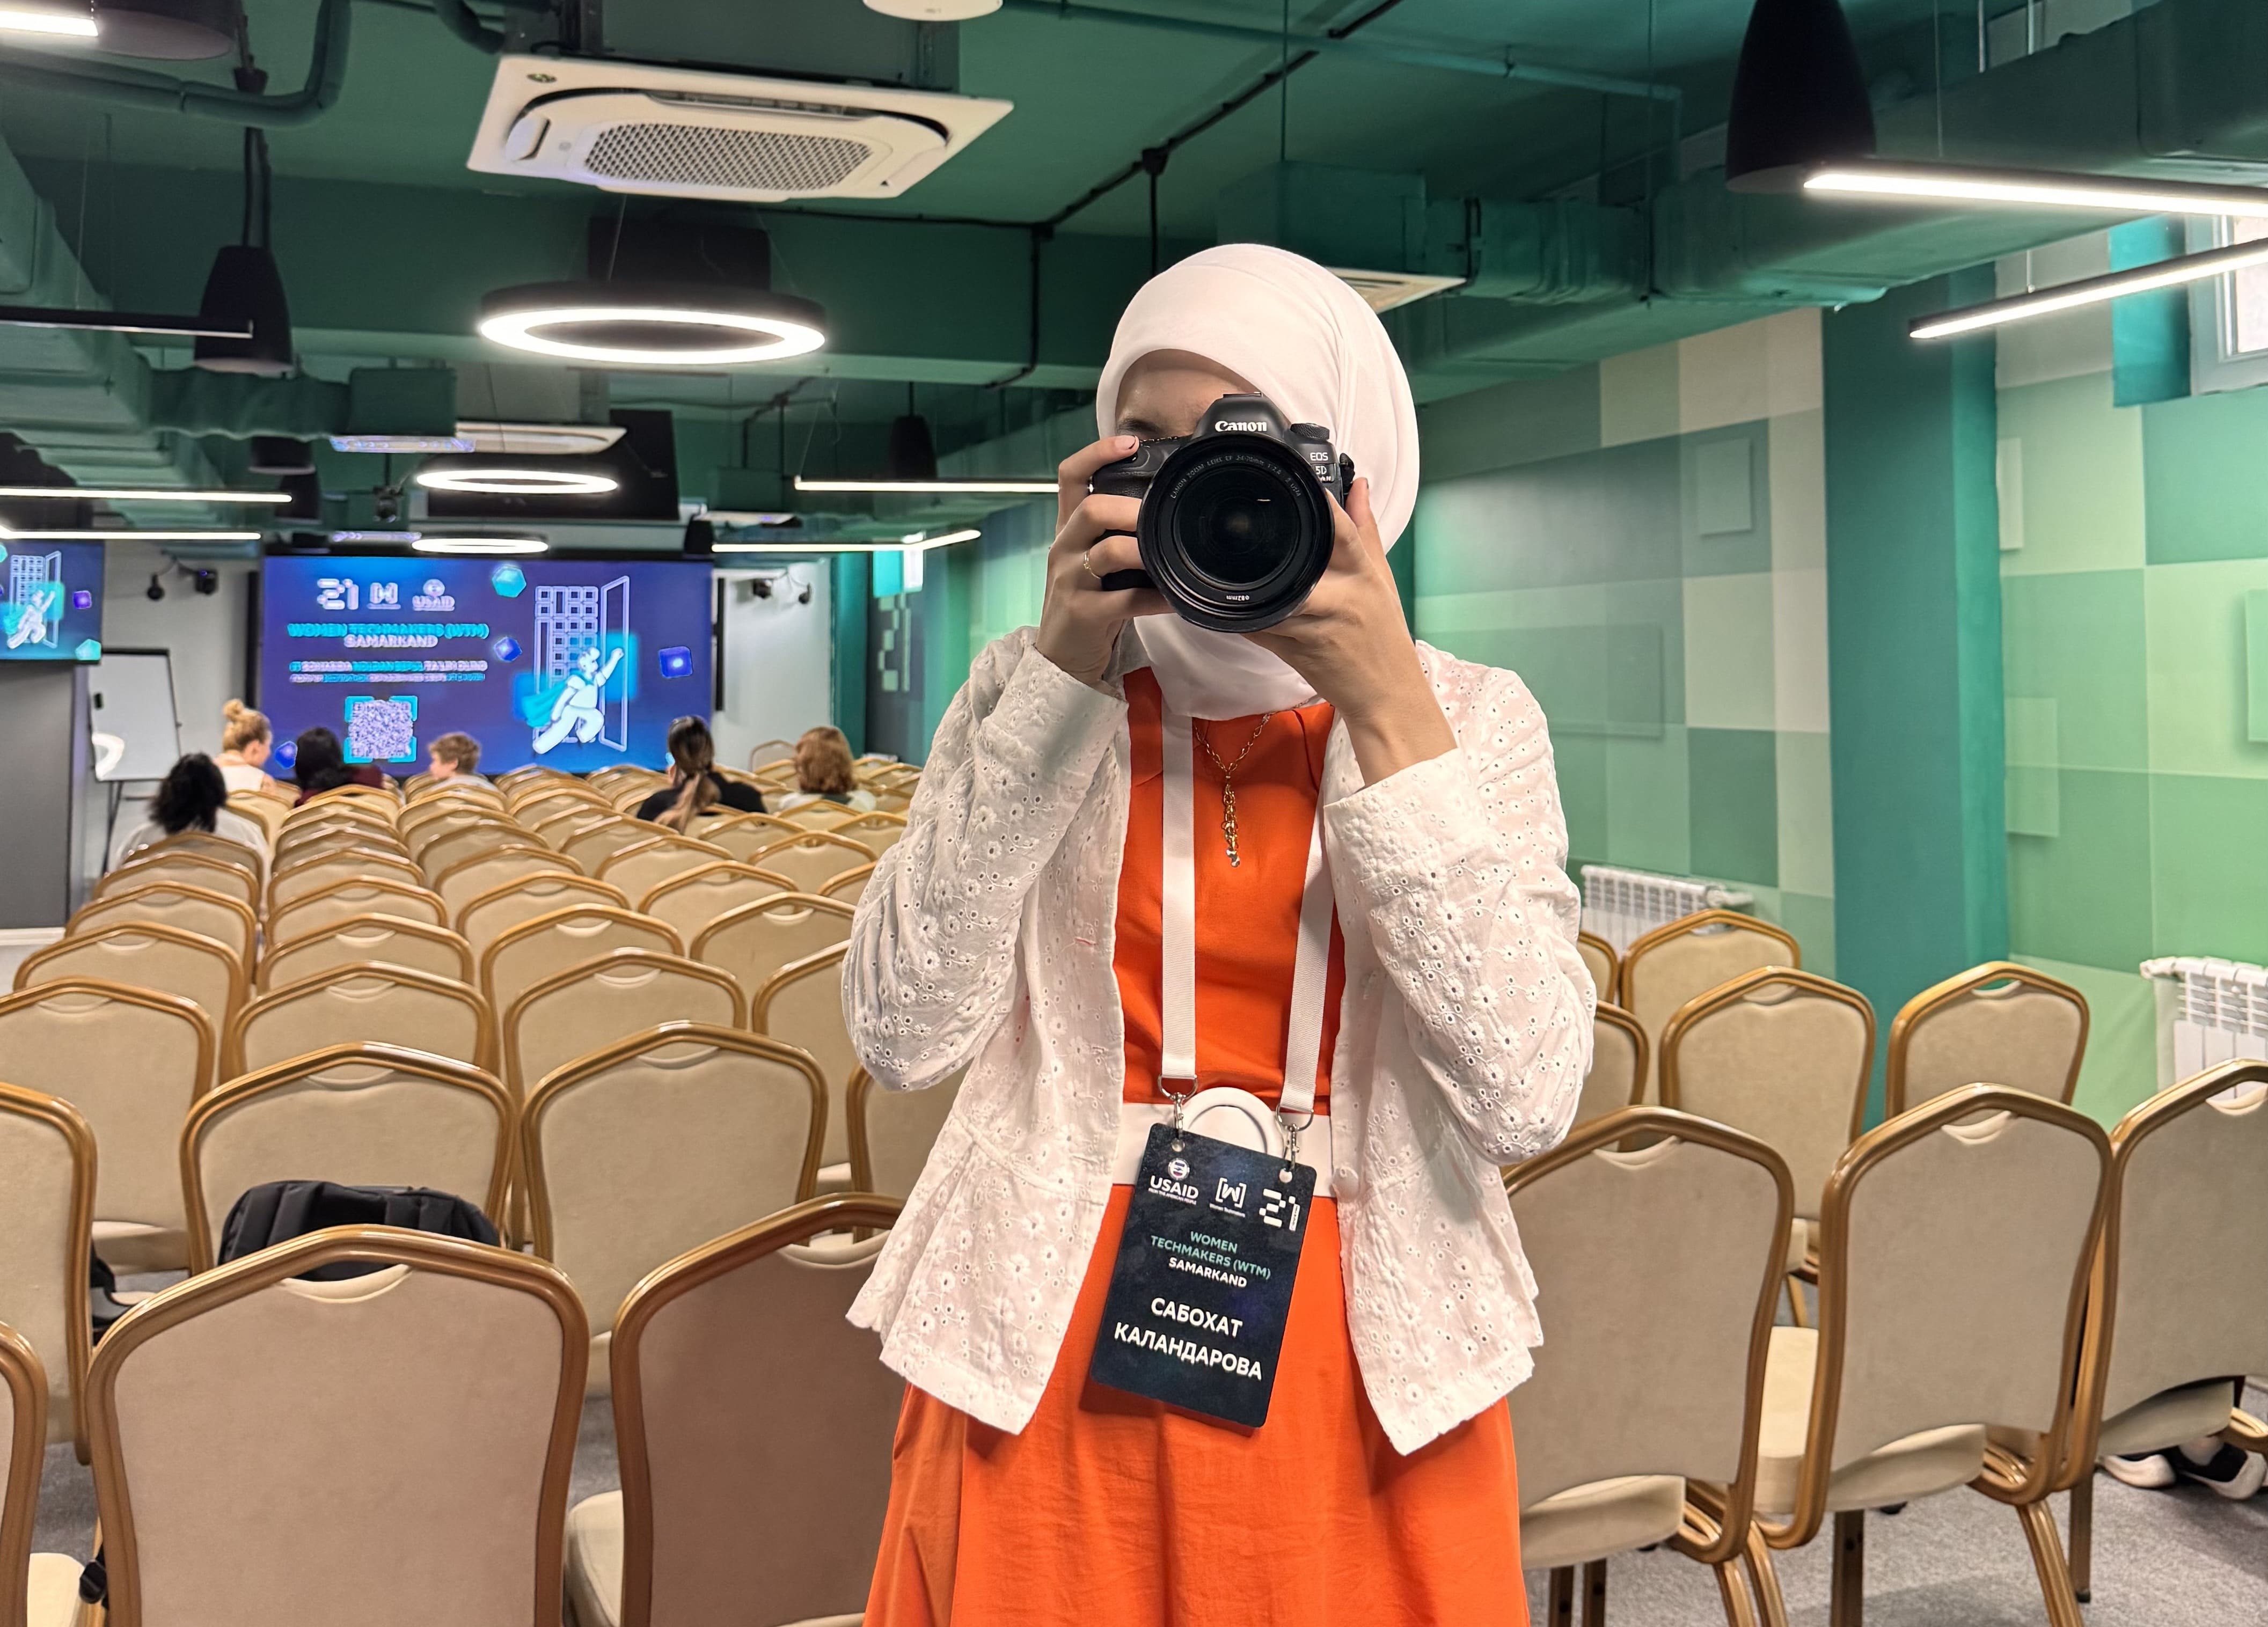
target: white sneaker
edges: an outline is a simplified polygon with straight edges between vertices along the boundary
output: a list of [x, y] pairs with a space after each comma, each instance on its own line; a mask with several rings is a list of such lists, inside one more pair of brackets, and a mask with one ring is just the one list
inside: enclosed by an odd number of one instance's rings
[[2183, 1479], [2194, 1480], [2211, 1488], [2219, 1496], [2228, 1500], [2245, 1500], [2258, 1493], [2268, 1478], [2268, 1458], [2210, 1439], [2188, 1444], [2166, 1455], [2175, 1473]]
[[2120, 1483], [2139, 1489], [2158, 1490], [2172, 1486], [2178, 1477], [2167, 1453], [2161, 1452], [2124, 1456], [2106, 1455], [2098, 1460], [2101, 1469]]

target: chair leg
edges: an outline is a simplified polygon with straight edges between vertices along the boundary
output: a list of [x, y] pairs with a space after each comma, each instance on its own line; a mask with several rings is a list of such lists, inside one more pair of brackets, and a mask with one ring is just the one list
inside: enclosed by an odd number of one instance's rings
[[2082, 1604], [2091, 1601], [2092, 1520], [2095, 1476], [2092, 1469], [2071, 1490], [2069, 1511], [2070, 1549], [2069, 1558], [2070, 1580], [2076, 1600]]
[[1739, 1559], [1730, 1559], [1712, 1566], [1718, 1584], [1727, 1627], [1759, 1627], [1757, 1616], [1749, 1587], [1741, 1572]]
[[1809, 1328], [1810, 1323], [1808, 1308], [1803, 1296], [1801, 1278], [1791, 1274], [1784, 1278], [1790, 1306], [1793, 1325], [1800, 1328]]
[[2083, 1627], [2083, 1621], [2052, 1513], [2044, 1498], [2019, 1506], [2016, 1511], [2022, 1524], [2043, 1592], [2049, 1627]]
[[1865, 1511], [1852, 1510], [1835, 1513], [1833, 1520], [1833, 1554], [1830, 1627], [1862, 1627], [1864, 1609]]
[[1549, 1573], [1547, 1615], [1549, 1627], [1572, 1627], [1574, 1616], [1575, 1572], [1572, 1566], [1554, 1568]]
[[1760, 1530], [1750, 1528], [1742, 1557], [1763, 1627], [1789, 1627], [1786, 1609], [1771, 1553]]
[[1607, 1561], [1602, 1559], [1586, 1563], [1583, 1571], [1583, 1600], [1581, 1614], [1582, 1627], [1606, 1627], [1607, 1587]]

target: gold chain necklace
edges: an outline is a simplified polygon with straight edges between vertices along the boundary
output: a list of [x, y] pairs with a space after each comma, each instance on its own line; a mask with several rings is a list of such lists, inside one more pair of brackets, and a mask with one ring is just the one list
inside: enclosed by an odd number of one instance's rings
[[1262, 714], [1258, 724], [1233, 762], [1223, 762], [1201, 726], [1193, 723], [1193, 730], [1198, 743], [1222, 776], [1223, 821], [1220, 828], [1226, 838], [1227, 860], [1233, 868], [1241, 865], [1238, 843], [1238, 826], [1233, 775], [1241, 766], [1271, 720], [1273, 713]]

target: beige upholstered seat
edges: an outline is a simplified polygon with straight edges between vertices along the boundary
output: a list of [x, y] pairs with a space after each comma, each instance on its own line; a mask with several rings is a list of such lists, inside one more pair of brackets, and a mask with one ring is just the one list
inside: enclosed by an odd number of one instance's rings
[[1837, 1591], [1852, 1601], [1836, 1616], [1852, 1621], [1863, 1564], [1864, 1511], [1969, 1484], [2019, 1511], [2053, 1627], [2077, 1627], [2080, 1618], [2047, 1498], [2066, 1451], [2085, 1292], [2102, 1217], [2110, 1149], [2094, 1122], [2044, 1098], [1996, 1086], [1963, 1086], [1876, 1127], [1843, 1154], [1827, 1187], [1822, 1225], [1819, 1329], [1776, 1328], [1767, 1367], [1757, 1498], [1763, 1535], [1777, 1549], [1801, 1547], [1835, 1514]]
[[213, 1022], [217, 1034], [247, 998], [247, 981], [239, 956], [220, 941], [168, 926], [120, 925], [101, 932], [67, 938], [26, 958], [18, 970], [14, 985], [20, 990], [61, 979], [83, 978], [181, 996], [195, 1003]]
[[855, 814], [833, 828], [834, 835], [858, 842], [879, 857], [905, 835], [906, 821], [902, 814], [875, 812], [866, 812]]
[[386, 880], [412, 889], [426, 889], [426, 876], [405, 858], [375, 851], [331, 853], [312, 862], [278, 870], [269, 880], [267, 910], [272, 917], [290, 905], [342, 881]]
[[812, 830], [763, 850], [751, 861], [758, 866], [789, 878], [803, 889], [814, 892], [843, 872], [873, 862], [875, 854], [863, 844], [823, 830]]
[[273, 866], [278, 869], [320, 856], [369, 852], [408, 859], [409, 852], [393, 830], [369, 821], [332, 819], [288, 828], [278, 838]]
[[195, 1098], [214, 1083], [218, 1042], [212, 1021], [195, 1004], [178, 997], [85, 979], [47, 983], [0, 1000], [0, 1067], [11, 1084], [67, 1099], [90, 1127], [99, 1151], [92, 1233], [97, 1252], [122, 1271], [177, 1270], [187, 1265], [187, 1242], [178, 1153], [180, 1127]]
[[265, 831], [271, 848], [292, 806], [282, 797], [261, 791], [240, 791], [230, 793], [227, 805], [231, 810], [252, 821]]
[[500, 932], [480, 957], [482, 985], [494, 1009], [507, 1011], [521, 995], [553, 974], [622, 948], [639, 948], [674, 956], [683, 953], [683, 946], [671, 930], [654, 919], [608, 906], [577, 903], [520, 923]]
[[2268, 1373], [2268, 1063], [2241, 1061], [2220, 1065], [2159, 1093], [2130, 1111], [2111, 1132], [2111, 1177], [2096, 1292], [2090, 1296], [2080, 1384], [2081, 1410], [2064, 1482], [2073, 1485], [2073, 1580], [2083, 1596], [2088, 1587], [2093, 1474], [2098, 1454], [2144, 1454], [2225, 1432], [2233, 1442], [2256, 1452], [2268, 1450], [2268, 1425], [2235, 1410], [2239, 1375]]
[[875, 872], [876, 865], [870, 864], [843, 872], [822, 885], [820, 895], [835, 899], [856, 907]]
[[643, 899], [659, 886], [677, 876], [713, 863], [731, 861], [731, 854], [707, 843], [664, 831], [609, 854], [600, 862], [596, 872], [599, 878], [620, 887], [627, 896]]
[[703, 820], [698, 828], [700, 839], [723, 849], [742, 863], [752, 863], [755, 854], [799, 833], [799, 828], [775, 815], [750, 813], [722, 815]]
[[853, 1071], [845, 1095], [851, 1189], [879, 1193], [902, 1199], [909, 1196], [955, 1101], [965, 1069], [929, 1087], [912, 1091], [883, 1090], [862, 1066]]
[[129, 858], [136, 858], [188, 854], [232, 865], [258, 875], [268, 867], [269, 856], [216, 833], [191, 828], [136, 850]]
[[1620, 998], [1618, 985], [1620, 961], [1613, 947], [1606, 939], [1588, 932], [1580, 932], [1578, 939], [1579, 953], [1593, 979], [1597, 1000], [1601, 1005], [1615, 1003]]
[[753, 1000], [782, 967], [848, 939], [852, 910], [846, 903], [806, 894], [786, 893], [736, 908], [713, 919], [692, 944], [692, 957], [731, 971]]
[[446, 926], [448, 917], [438, 896], [421, 886], [411, 886], [389, 877], [377, 880], [347, 879], [270, 910], [266, 923], [266, 941], [269, 953], [305, 937], [327, 931], [343, 921], [367, 917], [386, 917], [432, 926]]
[[38, 1352], [48, 1382], [48, 1442], [76, 1440], [85, 1461], [85, 1434], [77, 1402], [84, 1391], [90, 1340], [88, 1261], [97, 1159], [93, 1133], [77, 1110], [60, 1098], [10, 1085], [0, 1085], [0, 1322], [11, 1327]]
[[580, 784], [548, 782], [508, 794], [505, 805], [513, 820], [532, 829], [541, 824], [545, 819], [574, 808], [590, 807], [604, 811], [608, 806], [605, 799]]
[[635, 1034], [672, 1021], [692, 1021], [727, 1028], [746, 1027], [747, 1000], [728, 974], [698, 962], [641, 948], [627, 948], [585, 961], [539, 980], [517, 999], [503, 1020], [502, 1043], [505, 1078], [520, 1101], [555, 1070]]
[[120, 925], [166, 925], [207, 937], [226, 945], [247, 968], [253, 963], [257, 937], [257, 921], [254, 910], [238, 899], [173, 881], [166, 881], [87, 904], [72, 916], [66, 936], [85, 936]]
[[2073, 1094], [2085, 1049], [2089, 1012], [2084, 997], [2069, 984], [2023, 966], [2006, 961], [1984, 964], [1922, 991], [1900, 1010], [1890, 1028], [1886, 1071], [1886, 1113], [1893, 1115], [1963, 1084], [2002, 1084], [2068, 1104]]
[[1771, 1561], [1749, 1542], [1765, 1357], [1793, 1196], [1786, 1165], [1760, 1140], [1663, 1108], [1625, 1108], [1578, 1130], [1557, 1150], [1511, 1169], [1506, 1182], [1525, 1250], [1552, 1316], [1550, 1336], [1536, 1352], [1534, 1375], [1511, 1395], [1514, 1436], [1521, 1454], [1521, 1564], [1551, 1572], [1555, 1596], [1572, 1587], [1573, 1565], [1591, 1565], [1600, 1587], [1609, 1557], [1664, 1541], [1714, 1568], [1734, 1627], [1754, 1619], [1740, 1612], [1742, 1556], [1768, 1573]]
[[[1646, 1034], [1659, 1074], [1663, 1032], [1670, 1018], [1689, 1001], [1746, 972], [1763, 967], [1800, 968], [1800, 954], [1793, 938], [1775, 925], [1733, 912], [1712, 909], [1687, 917], [1645, 934], [1628, 947], [1622, 960], [1617, 1004], [1632, 1012]], [[1799, 1201], [1802, 1201], [1801, 1172], [1798, 1171]], [[1650, 1083], [1647, 1100], [1659, 1100]]]
[[48, 1418], [48, 1379], [38, 1354], [19, 1334], [0, 1323], [0, 1621], [28, 1627], [72, 1627], [78, 1616], [77, 1584], [83, 1568], [80, 1561], [67, 1555], [32, 1552]]
[[433, 887], [452, 919], [457, 918], [472, 902], [503, 886], [535, 875], [576, 873], [571, 861], [560, 853], [535, 843], [530, 837], [475, 852], [434, 873]]
[[256, 909], [261, 901], [262, 886], [257, 874], [237, 865], [212, 859], [188, 850], [169, 851], [162, 848], [151, 848], [102, 877], [92, 895], [97, 899], [108, 899], [155, 884], [175, 882], [232, 897]]
[[493, 1071], [493, 1027], [487, 1003], [473, 988], [460, 981], [396, 966], [365, 962], [339, 966], [296, 980], [254, 1000], [239, 1012], [225, 1038], [224, 1068], [231, 1079], [341, 1043], [378, 1043], [419, 1051]]
[[[416, 1623], [418, 1627], [510, 1627], [560, 1622], [563, 1530], [586, 1351], [582, 1311], [556, 1272], [538, 1261], [453, 1239], [372, 1226], [313, 1233], [175, 1286], [107, 1335], [88, 1386], [98, 1438], [97, 1492], [107, 1564], [110, 1627], [254, 1627], [254, 1623]], [[295, 1281], [298, 1274], [350, 1261], [380, 1269], [339, 1281]]]
[[852, 1177], [847, 1096], [852, 1077], [861, 1067], [842, 1015], [842, 968], [846, 945], [837, 945], [788, 963], [770, 977], [750, 1002], [751, 1029], [804, 1050], [817, 1064], [827, 1084], [828, 1101], [821, 1160], [822, 1171], [835, 1170], [846, 1188]]
[[[526, 839], [523, 828], [497, 808], [460, 805], [440, 814], [426, 818], [402, 830], [402, 837], [413, 859], [431, 874], [437, 874], [461, 858], [496, 843]], [[460, 851], [434, 850], [465, 836], [487, 839], [468, 842]]]
[[806, 1056], [760, 1035], [695, 1024], [674, 1023], [633, 1036], [554, 1072], [529, 1094], [522, 1124], [522, 1155], [534, 1249], [560, 1266], [575, 1284], [601, 1337], [625, 1295], [648, 1272], [686, 1251], [807, 1196], [815, 1180], [825, 1102], [824, 1081]]
[[690, 946], [703, 929], [728, 910], [796, 889], [784, 879], [737, 861], [716, 861], [670, 877], [646, 893], [641, 910], [667, 923]]
[[832, 830], [847, 820], [855, 816], [855, 811], [843, 805], [822, 799], [799, 804], [777, 816], [806, 830], [824, 831]]
[[342, 799], [325, 797], [293, 807], [284, 825], [286, 832], [308, 825], [325, 822], [360, 822], [389, 834], [398, 829], [398, 815], [375, 802], [360, 799]]
[[267, 953], [260, 967], [259, 983], [263, 992], [284, 989], [298, 980], [344, 966], [368, 963], [384, 963], [471, 985], [477, 970], [466, 940], [445, 929], [377, 914], [346, 918]]
[[645, 1283], [624, 1307], [614, 1348], [615, 1404], [623, 1489], [578, 1504], [568, 1519], [568, 1586], [580, 1627], [671, 1627], [671, 1623], [857, 1622], [871, 1580], [888, 1496], [890, 1448], [904, 1385], [878, 1360], [873, 1342], [844, 1320], [884, 1238], [843, 1244], [819, 1234], [888, 1226], [899, 1205], [865, 1196], [803, 1204], [698, 1248]]
[[1647, 1070], [1648, 1049], [1646, 1035], [1634, 1017], [1621, 1009], [1602, 1001], [1596, 1006], [1594, 1055], [1589, 1073], [1586, 1077], [1574, 1123], [1579, 1125], [1639, 1102]]
[[615, 818], [575, 829], [563, 842], [558, 843], [559, 850], [586, 872], [595, 874], [605, 858], [616, 851], [652, 838], [657, 828], [644, 821]]
[[193, 1269], [210, 1268], [227, 1211], [245, 1189], [275, 1180], [322, 1179], [350, 1184], [421, 1186], [452, 1193], [479, 1205], [492, 1219], [501, 1216], [515, 1115], [510, 1093], [494, 1077], [465, 1064], [392, 1046], [342, 1044], [237, 1079], [199, 1100], [182, 1129], [181, 1155]]
[[579, 904], [596, 904], [628, 910], [632, 903], [610, 885], [563, 870], [505, 883], [474, 898], [456, 913], [456, 926], [475, 953], [475, 964], [501, 933], [511, 927], [558, 909]]
[[570, 839], [581, 832], [610, 823], [621, 818], [608, 804], [585, 805], [544, 812], [541, 818], [533, 827], [540, 841], [556, 849], [563, 849]]

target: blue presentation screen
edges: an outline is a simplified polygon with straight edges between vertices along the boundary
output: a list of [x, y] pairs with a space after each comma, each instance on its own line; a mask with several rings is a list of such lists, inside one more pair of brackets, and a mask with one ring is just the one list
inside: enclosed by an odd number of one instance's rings
[[279, 771], [289, 772], [294, 736], [319, 724], [339, 734], [350, 763], [377, 763], [398, 776], [423, 768], [431, 740], [460, 731], [481, 741], [482, 772], [500, 772], [535, 762], [578, 773], [626, 761], [653, 767], [666, 762], [666, 732], [678, 716], [710, 714], [711, 697], [711, 570], [703, 563], [397, 556], [269, 557], [263, 563], [260, 704], [274, 724]]
[[4, 596], [0, 596], [0, 660], [99, 660], [104, 561], [103, 545], [99, 542], [59, 542], [10, 539], [0, 548], [0, 571], [4, 571]]

